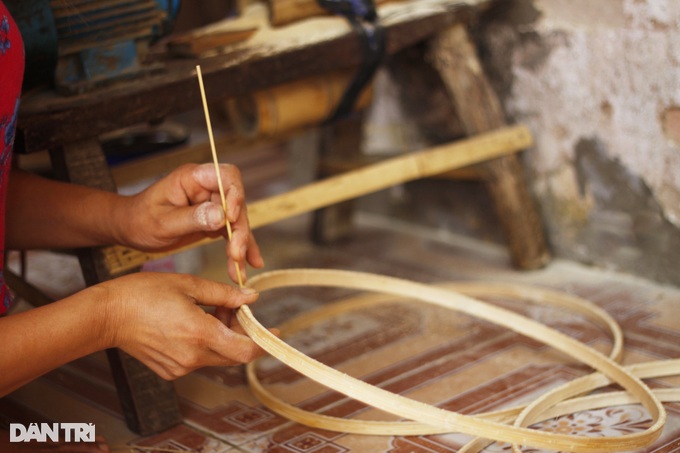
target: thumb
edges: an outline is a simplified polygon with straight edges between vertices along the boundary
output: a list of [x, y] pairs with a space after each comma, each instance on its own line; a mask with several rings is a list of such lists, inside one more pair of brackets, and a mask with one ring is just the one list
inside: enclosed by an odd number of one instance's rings
[[200, 229], [207, 231], [214, 231], [225, 227], [225, 218], [224, 211], [221, 205], [215, 203], [210, 201], [207, 201], [194, 208], [193, 219]]
[[202, 231], [217, 231], [225, 226], [225, 220], [224, 213], [220, 205], [209, 201], [199, 204], [200, 205], [174, 208], [171, 214], [166, 217], [166, 224], [171, 231], [178, 236], [185, 235]]

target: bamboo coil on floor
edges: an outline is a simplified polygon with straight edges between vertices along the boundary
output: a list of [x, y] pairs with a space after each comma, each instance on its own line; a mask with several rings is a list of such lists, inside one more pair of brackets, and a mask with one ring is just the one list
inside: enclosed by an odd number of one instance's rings
[[[618, 361], [623, 353], [623, 337], [620, 327], [608, 313], [588, 301], [575, 296], [551, 290], [523, 285], [491, 282], [479, 283], [453, 283], [438, 285], [438, 287], [459, 292], [467, 296], [486, 297], [501, 297], [524, 302], [561, 308], [578, 314], [609, 333], [612, 339], [612, 348], [608, 356], [613, 360]], [[328, 430], [359, 434], [376, 435], [423, 435], [442, 434], [449, 431], [415, 422], [388, 422], [346, 419], [308, 412], [285, 402], [268, 391], [258, 379], [256, 371], [258, 360], [247, 365], [246, 372], [249, 385], [257, 399], [277, 414], [296, 422], [307, 424], [310, 419], [314, 421], [314, 427]], [[395, 297], [381, 294], [365, 294], [325, 306], [298, 316], [280, 326], [281, 336], [286, 337], [330, 318], [335, 318], [345, 313], [395, 302]], [[499, 421], [512, 421], [520, 412], [522, 408], [512, 408], [507, 410], [477, 415], [481, 417]]]
[[[660, 401], [640, 379], [611, 359], [572, 338], [516, 313], [477, 300], [449, 290], [384, 276], [346, 271], [305, 269], [270, 272], [257, 276], [249, 282], [250, 286], [261, 292], [274, 289], [296, 286], [327, 286], [370, 291], [408, 298], [458, 311], [499, 325], [553, 347], [600, 372], [604, 381], [616, 383], [623, 387], [632, 401], [642, 404], [652, 417], [652, 424], [644, 431], [620, 436], [594, 438], [545, 432], [501, 423], [502, 417], [484, 417], [464, 415], [425, 404], [385, 391], [326, 366], [297, 351], [272, 334], [256, 320], [247, 306], [241, 307], [237, 313], [239, 321], [253, 340], [275, 357], [287, 365], [319, 383], [372, 406], [413, 421], [448, 432], [456, 432], [513, 444], [578, 452], [623, 451], [648, 446], [658, 438], [666, 420], [666, 413]], [[559, 404], [576, 394], [581, 394], [588, 391], [587, 385], [576, 379], [576, 385], [562, 392], [553, 393], [551, 397], [534, 406], [535, 414], [541, 414], [556, 410]], [[317, 426], [321, 417], [316, 415], [306, 420], [308, 425]]]

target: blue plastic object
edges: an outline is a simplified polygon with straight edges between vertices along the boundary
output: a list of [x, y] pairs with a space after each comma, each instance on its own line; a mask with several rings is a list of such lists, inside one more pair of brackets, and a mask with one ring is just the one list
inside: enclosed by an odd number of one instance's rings
[[29, 66], [26, 77], [42, 76], [42, 83], [51, 83], [62, 93], [79, 93], [110, 82], [143, 74], [154, 68], [144, 62], [150, 44], [171, 32], [179, 11], [181, 0], [81, 0], [77, 2], [51, 2], [47, 0], [4, 0], [17, 21], [26, 42], [27, 62], [34, 60], [50, 63], [39, 68]]

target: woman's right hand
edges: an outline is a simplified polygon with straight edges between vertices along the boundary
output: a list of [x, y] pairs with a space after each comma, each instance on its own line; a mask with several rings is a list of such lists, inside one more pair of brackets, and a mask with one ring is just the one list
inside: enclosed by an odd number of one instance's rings
[[236, 308], [255, 301], [259, 295], [253, 290], [237, 288], [226, 284], [183, 274], [140, 272], [102, 283], [87, 289], [102, 292], [94, 296], [106, 302], [100, 306], [104, 311], [104, 328], [108, 343], [125, 351], [145, 364], [164, 379], [173, 380], [203, 366], [230, 366], [250, 362], [264, 353], [237, 325], [232, 329], [200, 306], [225, 307], [219, 310]]

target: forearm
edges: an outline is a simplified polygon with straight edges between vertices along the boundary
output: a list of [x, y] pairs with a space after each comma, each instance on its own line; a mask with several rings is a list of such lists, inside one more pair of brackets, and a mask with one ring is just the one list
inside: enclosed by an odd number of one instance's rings
[[7, 199], [6, 226], [6, 244], [9, 249], [62, 248], [72, 248], [110, 244], [115, 241], [115, 230], [116, 224], [113, 220], [118, 206], [125, 198], [116, 194], [76, 185], [50, 180], [17, 170], [13, 170], [9, 180]]
[[0, 318], [0, 344], [4, 345], [0, 354], [0, 397], [53, 369], [73, 360], [112, 346], [112, 339], [105, 329], [107, 321], [106, 304], [102, 302], [104, 289], [93, 287], [61, 301], [42, 307]]

